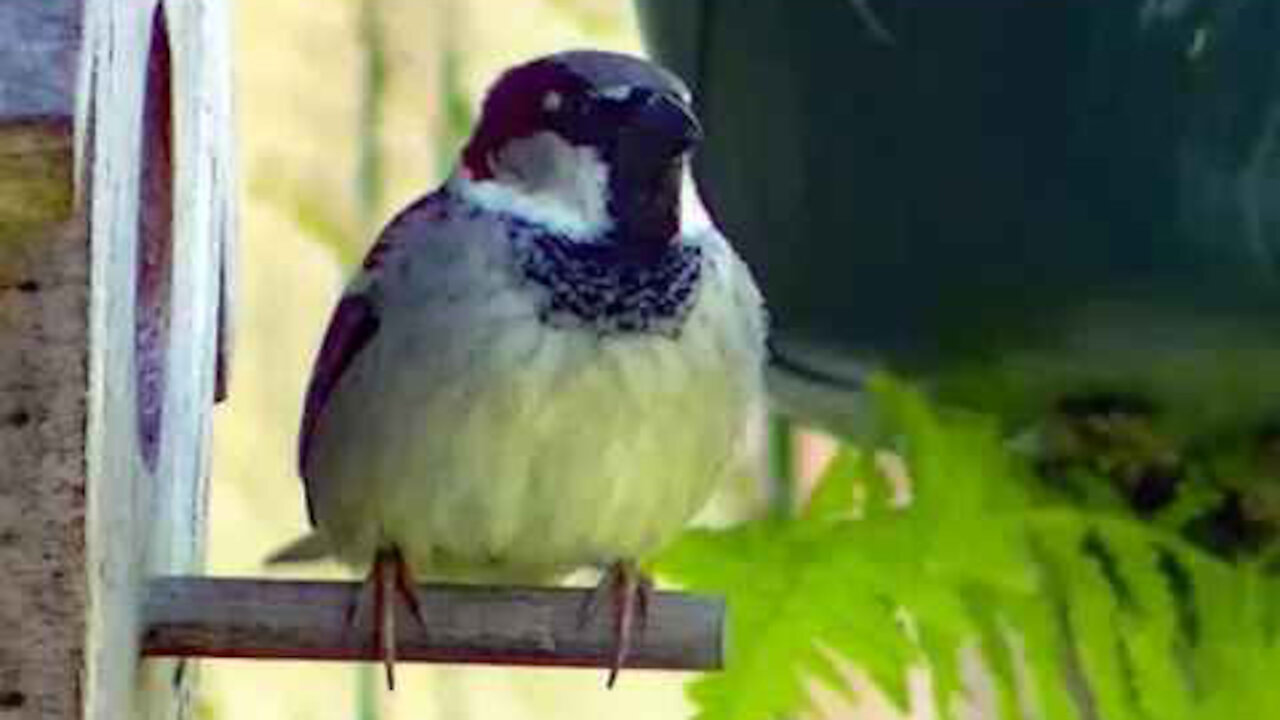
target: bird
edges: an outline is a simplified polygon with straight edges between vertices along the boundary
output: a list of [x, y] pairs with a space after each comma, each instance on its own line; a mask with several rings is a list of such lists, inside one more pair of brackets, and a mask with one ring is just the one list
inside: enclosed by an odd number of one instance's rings
[[689, 89], [676, 75], [640, 57], [597, 50], [569, 50], [517, 64], [495, 80], [455, 167], [440, 187], [409, 204], [387, 223], [333, 310], [306, 392], [297, 453], [312, 531], [273, 555], [274, 563], [332, 558], [366, 574], [356, 608], [372, 596], [374, 642], [394, 689], [396, 598], [427, 628], [413, 581], [419, 577], [461, 582], [546, 583], [583, 568], [602, 571], [589, 605], [612, 599], [614, 642], [607, 683], [612, 688], [645, 616], [651, 584], [638, 562], [675, 538], [742, 455], [747, 416], [762, 398], [767, 312], [750, 270], [702, 208], [687, 165], [703, 134]]

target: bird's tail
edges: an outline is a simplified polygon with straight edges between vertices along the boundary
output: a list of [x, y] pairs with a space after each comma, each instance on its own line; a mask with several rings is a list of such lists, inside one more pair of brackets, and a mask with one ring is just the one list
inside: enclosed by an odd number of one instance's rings
[[316, 561], [331, 557], [331, 551], [326, 538], [318, 532], [312, 532], [278, 549], [264, 560], [268, 565]]

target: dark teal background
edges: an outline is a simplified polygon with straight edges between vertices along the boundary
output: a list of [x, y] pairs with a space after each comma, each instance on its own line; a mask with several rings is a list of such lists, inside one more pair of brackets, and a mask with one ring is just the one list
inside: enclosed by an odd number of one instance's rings
[[[1018, 373], [1069, 373], [1093, 390], [1122, 392], [1134, 370], [1107, 372], [1105, 353], [1117, 352], [1130, 368], [1186, 355], [1190, 374], [1257, 371], [1263, 394], [1280, 391], [1263, 367], [1280, 344], [1276, 253], [1280, 252], [1280, 1], [1195, 2], [1116, 0], [874, 0], [867, 3], [893, 40], [879, 38], [850, 0], [639, 0], [646, 40], [657, 58], [691, 82], [709, 135], [694, 164], [706, 204], [760, 277], [774, 316], [776, 345], [816, 371], [847, 374], [843, 361], [889, 365], [979, 404], [1037, 407], [1052, 397], [995, 398], [998, 394], [1028, 395], [1030, 384], [1069, 392], [1045, 377], [969, 382], [958, 375], [1040, 353], [1053, 359], [1040, 370], [1029, 360]], [[1205, 357], [1206, 343], [1233, 357], [1219, 368]]]

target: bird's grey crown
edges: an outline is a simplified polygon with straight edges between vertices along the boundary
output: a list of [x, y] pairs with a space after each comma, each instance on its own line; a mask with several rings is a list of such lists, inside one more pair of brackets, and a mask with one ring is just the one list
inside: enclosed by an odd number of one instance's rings
[[557, 65], [580, 78], [589, 85], [601, 91], [623, 88], [645, 89], [673, 93], [686, 102], [690, 102], [690, 91], [681, 79], [666, 69], [652, 63], [622, 54], [592, 50], [573, 50], [547, 57], [544, 61]]

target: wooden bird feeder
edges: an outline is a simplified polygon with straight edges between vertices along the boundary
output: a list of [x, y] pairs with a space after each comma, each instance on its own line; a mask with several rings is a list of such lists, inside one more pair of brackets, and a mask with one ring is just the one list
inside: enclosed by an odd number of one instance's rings
[[[218, 0], [86, 2], [0, 2], [0, 564], [5, 576], [0, 599], [0, 718], [185, 718], [190, 704], [188, 658], [207, 656], [336, 659], [373, 658], [372, 644], [344, 631], [341, 615], [356, 585], [201, 578], [212, 407], [225, 390], [236, 217], [228, 7]], [[433, 631], [421, 634], [403, 621], [402, 660], [581, 666], [606, 666], [611, 632], [602, 619], [581, 627], [574, 622], [582, 591], [429, 587], [422, 593]], [[651, 607], [651, 622], [632, 654], [634, 666], [659, 668], [716, 668], [721, 662], [722, 603], [663, 593]]]

